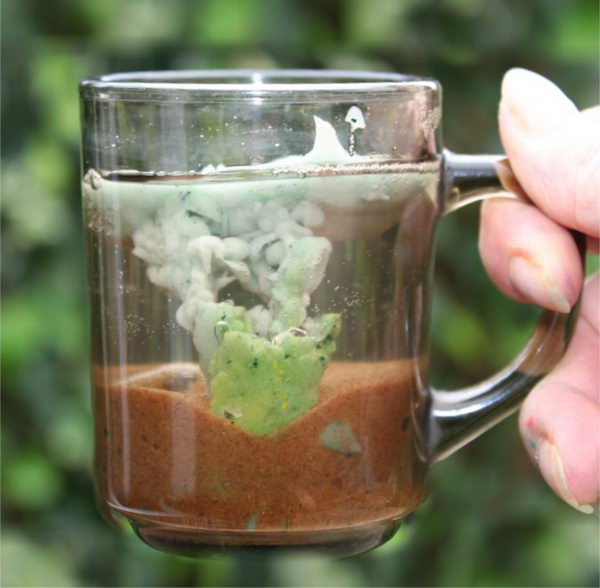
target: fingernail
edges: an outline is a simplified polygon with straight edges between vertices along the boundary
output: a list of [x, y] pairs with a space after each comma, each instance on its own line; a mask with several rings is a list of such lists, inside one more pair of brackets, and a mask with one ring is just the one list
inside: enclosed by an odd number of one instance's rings
[[594, 514], [594, 507], [589, 504], [580, 504], [573, 495], [568, 485], [565, 474], [563, 464], [557, 449], [550, 441], [544, 440], [538, 445], [538, 461], [540, 469], [545, 478], [560, 497], [569, 505], [579, 511], [585, 514]]
[[546, 303], [553, 309], [559, 312], [568, 313], [571, 309], [571, 305], [568, 300], [566, 295], [558, 286], [549, 274], [544, 269], [520, 255], [510, 258], [508, 269], [508, 277], [511, 285], [515, 291], [525, 298], [533, 302]]
[[543, 137], [564, 126], [569, 118], [578, 111], [572, 101], [555, 85], [544, 77], [525, 69], [519, 68], [513, 68], [506, 73], [502, 83], [500, 108], [509, 114], [524, 133], [536, 137]]

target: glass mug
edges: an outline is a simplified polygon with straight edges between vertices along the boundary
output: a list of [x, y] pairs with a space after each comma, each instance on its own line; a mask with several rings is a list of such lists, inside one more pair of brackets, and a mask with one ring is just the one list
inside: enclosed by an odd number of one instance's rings
[[512, 412], [535, 382], [560, 359], [575, 316], [544, 312], [527, 347], [505, 370], [479, 385], [456, 391], [436, 391], [428, 385], [428, 351], [434, 232], [439, 217], [463, 204], [499, 192], [501, 184], [518, 192], [508, 165], [498, 156], [460, 156], [442, 149], [440, 142], [441, 87], [435, 80], [410, 76], [362, 71], [196, 71], [113, 74], [81, 82], [83, 142], [83, 201], [88, 245], [95, 425], [95, 464], [98, 501], [107, 519], [117, 525], [127, 520], [145, 543], [165, 551], [195, 556], [225, 548], [316, 548], [337, 555], [357, 554], [382, 544], [424, 499], [426, 469]]

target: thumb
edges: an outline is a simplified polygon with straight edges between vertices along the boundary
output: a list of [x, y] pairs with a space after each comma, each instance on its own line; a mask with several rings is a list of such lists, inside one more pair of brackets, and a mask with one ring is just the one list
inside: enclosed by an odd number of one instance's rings
[[573, 103], [553, 84], [538, 74], [519, 68], [508, 71], [503, 80], [499, 119], [501, 137], [512, 167], [520, 183], [531, 200], [549, 217], [561, 225], [581, 231], [594, 238], [598, 238], [600, 210], [598, 196], [600, 181], [600, 108], [579, 112]]

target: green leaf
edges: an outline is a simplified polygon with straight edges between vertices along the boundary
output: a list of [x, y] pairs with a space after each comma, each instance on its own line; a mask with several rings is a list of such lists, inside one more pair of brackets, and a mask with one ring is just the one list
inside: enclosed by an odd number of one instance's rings
[[56, 503], [62, 492], [62, 479], [58, 470], [40, 453], [34, 450], [19, 452], [3, 462], [4, 499], [10, 504], [25, 509], [45, 509]]
[[204, 46], [209, 45], [216, 46], [239, 45], [260, 42], [269, 31], [265, 31], [265, 1], [257, 0], [250, 2], [246, 0], [207, 0], [197, 4], [193, 22], [193, 36]]
[[81, 582], [76, 578], [74, 566], [56, 546], [50, 545], [43, 546], [33, 541], [20, 532], [12, 531], [7, 533], [3, 533], [1, 554], [2, 586], [36, 587], [59, 587], [82, 586]]
[[74, 146], [79, 145], [79, 112], [78, 83], [84, 77], [85, 69], [83, 61], [77, 52], [71, 51], [68, 46], [61, 42], [48, 40], [37, 50], [32, 63], [32, 79], [33, 89], [37, 97], [38, 106], [43, 116], [42, 129], [55, 142], [61, 140]]

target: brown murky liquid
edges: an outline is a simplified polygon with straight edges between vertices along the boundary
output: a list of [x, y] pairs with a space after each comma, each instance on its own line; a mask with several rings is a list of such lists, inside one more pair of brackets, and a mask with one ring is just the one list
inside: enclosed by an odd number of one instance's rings
[[262, 531], [296, 531], [340, 528], [399, 518], [413, 510], [423, 498], [424, 467], [416, 455], [411, 414], [416, 362], [408, 359], [382, 362], [332, 362], [323, 376], [314, 408], [268, 437], [251, 434], [230, 421], [211, 413], [208, 388], [199, 369], [192, 363], [143, 365], [96, 370], [97, 468], [101, 492], [110, 509], [132, 518], [203, 530]]

